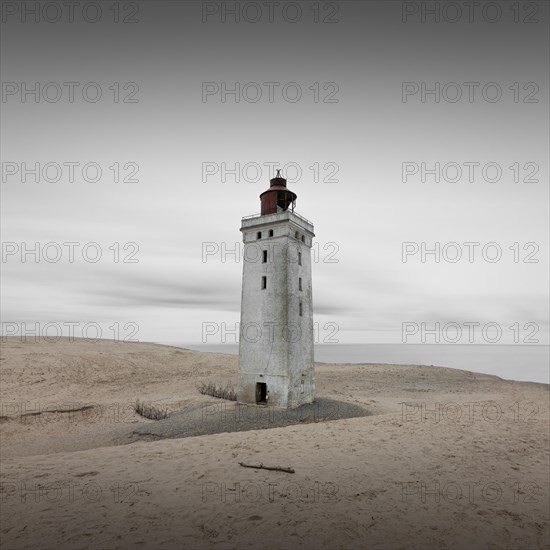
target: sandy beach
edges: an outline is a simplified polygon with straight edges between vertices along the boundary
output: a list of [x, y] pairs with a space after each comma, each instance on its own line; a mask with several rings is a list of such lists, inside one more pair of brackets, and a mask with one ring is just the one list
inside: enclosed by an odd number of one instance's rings
[[[236, 381], [238, 357], [151, 344], [61, 339], [55, 343], [12, 337], [1, 343], [1, 535], [3, 549], [259, 548], [394, 549], [540, 549], [549, 547], [549, 385], [505, 380], [492, 376], [434, 366], [371, 364], [316, 364], [316, 396], [365, 410], [365, 416], [342, 418], [321, 408], [314, 420], [265, 429], [253, 429], [196, 436], [150, 431], [164, 423], [142, 418], [133, 409], [136, 398], [169, 410], [169, 419], [194, 414], [195, 422], [214, 417], [217, 426], [235, 424], [235, 403], [199, 394], [197, 384], [210, 380], [223, 385]], [[295, 473], [243, 467], [238, 463], [291, 467]]]

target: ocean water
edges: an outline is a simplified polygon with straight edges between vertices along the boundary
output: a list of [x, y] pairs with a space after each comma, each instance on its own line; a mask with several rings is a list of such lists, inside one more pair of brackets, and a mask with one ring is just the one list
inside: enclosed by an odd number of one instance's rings
[[[550, 384], [550, 345], [485, 345], [415, 344], [315, 344], [315, 360], [319, 362], [336, 363], [377, 363], [433, 365], [454, 368], [495, 375], [505, 379], [536, 382]], [[197, 350], [238, 355], [238, 344], [186, 344], [176, 343], [171, 345]]]

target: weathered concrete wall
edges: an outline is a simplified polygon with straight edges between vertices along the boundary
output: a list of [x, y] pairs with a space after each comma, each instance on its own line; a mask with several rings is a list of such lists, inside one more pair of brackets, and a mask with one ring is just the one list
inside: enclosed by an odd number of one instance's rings
[[[313, 320], [311, 274], [311, 246], [314, 235], [312, 224], [290, 212], [282, 212], [243, 220], [241, 229], [245, 246], [244, 251], [239, 356], [239, 372], [237, 384], [237, 400], [242, 403], [256, 403], [256, 383], [263, 382], [267, 384], [268, 396], [267, 405], [279, 407], [293, 407], [313, 401], [315, 389], [313, 362]], [[267, 287], [262, 289], [262, 277], [266, 277]], [[263, 262], [263, 251], [267, 251], [267, 262]], [[258, 240], [257, 234], [260, 230], [263, 236]], [[269, 230], [273, 230], [273, 236], [269, 238]], [[297, 254], [301, 253], [301, 266]], [[302, 291], [298, 286], [302, 278]], [[303, 311], [300, 316], [300, 302]]]

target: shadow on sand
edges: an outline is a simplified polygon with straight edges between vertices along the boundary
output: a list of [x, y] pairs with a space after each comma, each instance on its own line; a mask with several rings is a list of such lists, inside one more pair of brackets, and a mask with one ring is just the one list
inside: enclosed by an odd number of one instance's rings
[[358, 405], [326, 398], [318, 398], [313, 403], [302, 405], [294, 409], [285, 410], [267, 406], [247, 405], [239, 405], [234, 402], [222, 400], [195, 405], [184, 410], [172, 413], [168, 418], [139, 426], [132, 432], [139, 439], [179, 438], [214, 434], [218, 433], [255, 430], [289, 426], [304, 423], [314, 423], [334, 421], [349, 418], [369, 416], [371, 413]]

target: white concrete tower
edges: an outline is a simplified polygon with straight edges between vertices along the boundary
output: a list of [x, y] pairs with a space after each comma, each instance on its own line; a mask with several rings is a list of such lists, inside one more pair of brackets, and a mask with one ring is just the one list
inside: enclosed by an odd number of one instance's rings
[[315, 400], [313, 319], [311, 267], [311, 250], [314, 228], [312, 223], [294, 212], [297, 195], [286, 187], [286, 181], [277, 170], [277, 176], [270, 180], [271, 187], [261, 194], [261, 214], [243, 218], [241, 228], [243, 236], [244, 248], [237, 398], [238, 403], [257, 404], [285, 408], [293, 408]]

